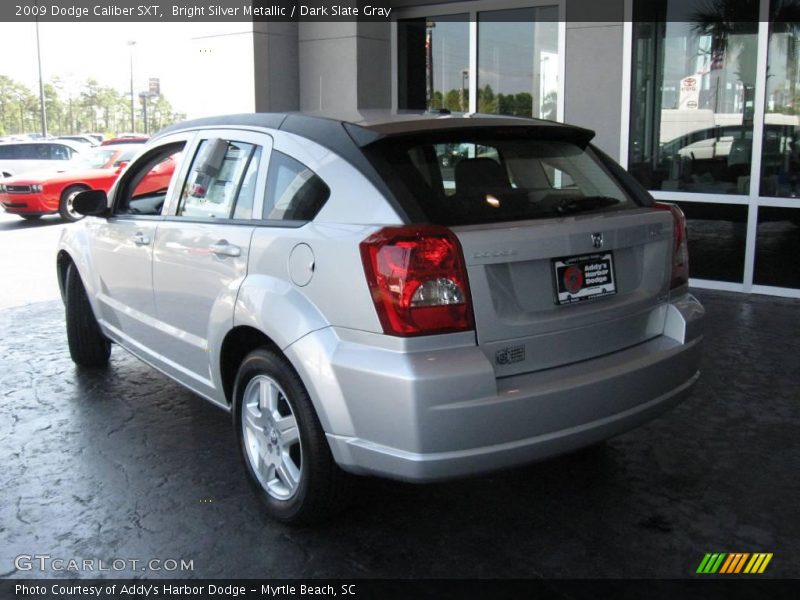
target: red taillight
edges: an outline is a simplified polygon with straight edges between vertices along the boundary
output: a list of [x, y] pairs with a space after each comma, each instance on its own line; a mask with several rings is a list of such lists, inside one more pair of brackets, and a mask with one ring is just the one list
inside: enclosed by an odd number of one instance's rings
[[689, 279], [688, 270], [688, 247], [685, 216], [679, 207], [675, 204], [655, 202], [653, 207], [657, 209], [670, 211], [674, 220], [673, 241], [672, 269], [670, 289], [672, 289], [687, 284]]
[[385, 227], [360, 243], [360, 249], [366, 277], [380, 321], [386, 334], [401, 336], [410, 336], [470, 330], [474, 328], [466, 270], [460, 245], [455, 235], [445, 227], [424, 225], [401, 227]]

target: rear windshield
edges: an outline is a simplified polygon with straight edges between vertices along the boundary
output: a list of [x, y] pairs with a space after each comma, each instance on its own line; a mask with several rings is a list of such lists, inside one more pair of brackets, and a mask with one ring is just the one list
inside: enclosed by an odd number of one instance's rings
[[367, 148], [366, 153], [401, 202], [414, 204], [408, 214], [421, 216], [428, 222], [445, 225], [480, 224], [556, 217], [579, 213], [628, 209], [637, 206], [591, 152], [570, 141], [533, 139], [529, 137], [498, 138], [451, 136], [447, 138], [439, 137], [422, 140], [417, 137], [404, 140], [388, 139]]

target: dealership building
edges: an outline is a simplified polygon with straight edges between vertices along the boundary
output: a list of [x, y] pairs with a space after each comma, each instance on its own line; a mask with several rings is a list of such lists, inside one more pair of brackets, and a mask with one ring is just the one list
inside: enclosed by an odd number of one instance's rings
[[[350, 113], [372, 109], [444, 109], [554, 119], [595, 129], [595, 143], [629, 170], [657, 199], [679, 203], [689, 220], [692, 285], [697, 287], [800, 297], [800, 267], [790, 259], [800, 254], [800, 120], [800, 43], [800, 0], [491, 0], [436, 2], [392, 0], [391, 20], [354, 22], [256, 22], [246, 37], [253, 61], [252, 108], [259, 111], [299, 110]], [[230, 43], [231, 37], [219, 37], [219, 45]], [[217, 52], [220, 61], [229, 60], [225, 52]]]

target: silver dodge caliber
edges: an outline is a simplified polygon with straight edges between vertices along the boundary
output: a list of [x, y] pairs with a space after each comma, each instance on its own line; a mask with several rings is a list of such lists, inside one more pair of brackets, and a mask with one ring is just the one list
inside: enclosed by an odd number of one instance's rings
[[685, 219], [677, 207], [656, 202], [612, 160], [590, 144], [592, 131], [545, 121], [478, 115], [364, 113], [347, 120], [291, 113], [238, 115], [189, 121], [163, 130], [145, 146], [108, 193], [88, 190], [75, 199], [75, 210], [90, 217], [65, 229], [56, 256], [71, 357], [82, 368], [106, 365], [112, 341], [231, 414], [246, 473], [274, 519], [298, 523], [322, 519], [344, 503], [354, 474], [370, 474], [416, 482], [468, 476], [527, 463], [593, 444], [645, 422], [682, 401], [698, 378], [704, 309], [689, 292]]

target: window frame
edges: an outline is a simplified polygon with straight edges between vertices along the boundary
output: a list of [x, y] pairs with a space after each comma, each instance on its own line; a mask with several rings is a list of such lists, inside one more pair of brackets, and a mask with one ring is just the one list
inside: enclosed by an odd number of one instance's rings
[[[247, 129], [209, 128], [198, 128], [192, 132], [193, 138], [184, 152], [185, 156], [179, 175], [180, 179], [173, 192], [162, 216], [162, 220], [193, 223], [239, 224], [253, 226], [262, 223], [257, 219], [242, 219], [183, 216], [177, 215], [181, 192], [188, 179], [192, 165], [197, 157], [202, 142], [214, 138], [250, 144], [261, 147], [261, 164], [257, 175], [253, 208], [253, 214], [263, 206], [263, 198], [266, 180], [266, 170], [264, 160], [268, 161], [271, 154], [273, 143], [272, 137], [265, 132], [255, 131]], [[240, 189], [237, 189], [237, 202]]]
[[[231, 217], [235, 212], [243, 184], [243, 180], [252, 163], [259, 148], [263, 156], [263, 145], [239, 139], [233, 139], [226, 137], [210, 136], [200, 135], [194, 149], [194, 154], [191, 159], [174, 205], [174, 212], [169, 215], [182, 221], [201, 220], [207, 220], [211, 222], [249, 221], [252, 219], [235, 219]], [[221, 139], [229, 144], [247, 144], [250, 148], [241, 172], [237, 180], [231, 204], [227, 206], [227, 217], [207, 217], [187, 216], [183, 214], [177, 214], [180, 209], [186, 210], [187, 201], [182, 202], [183, 191], [188, 182], [193, 170], [194, 165], [200, 156], [203, 143], [214, 139]], [[254, 207], [258, 198], [258, 177], [261, 172], [257, 172], [254, 192], [253, 205]], [[261, 160], [259, 156], [259, 169], [261, 164]]]
[[160, 215], [141, 215], [117, 212], [122, 198], [127, 193], [129, 184], [138, 172], [135, 168], [138, 164], [145, 162], [167, 146], [179, 143], [184, 143], [183, 151], [184, 155], [192, 145], [195, 137], [194, 131], [165, 137], [158, 144], [146, 149], [146, 151], [135, 158], [113, 186], [113, 196], [110, 208], [111, 218], [130, 220], [134, 219], [155, 220], [163, 220], [168, 211], [171, 204], [177, 187], [176, 182], [182, 179], [187, 167], [187, 162], [183, 159], [175, 172], [168, 188]]
[[399, 99], [398, 76], [398, 20], [464, 14], [469, 14], [469, 105], [468, 112], [475, 113], [478, 107], [478, 13], [511, 9], [533, 8], [556, 6], [558, 10], [558, 49], [559, 61], [558, 76], [557, 121], [564, 121], [564, 101], [566, 65], [566, 0], [470, 0], [443, 4], [434, 4], [393, 10], [396, 15], [391, 28], [391, 105], [393, 111], [397, 112]]
[[[269, 185], [275, 152], [301, 166], [322, 182], [328, 192], [327, 196], [322, 205], [314, 216], [314, 219], [319, 214], [330, 199], [331, 195], [331, 188], [327, 183], [317, 172], [302, 161], [288, 153], [278, 150], [274, 150], [270, 155], [267, 174], [265, 192], [263, 196], [263, 206], [261, 212], [263, 222], [270, 223], [300, 223], [304, 224], [313, 220], [313, 218], [308, 220], [278, 219], [271, 219], [263, 218], [264, 212], [270, 204], [267, 198], [269, 191]], [[272, 204], [271, 209], [275, 209], [275, 205]]]
[[183, 160], [179, 173], [179, 184], [175, 186], [159, 219], [165, 221], [174, 221], [188, 223], [199, 223], [287, 228], [298, 228], [306, 225], [307, 221], [268, 220], [255, 218], [245, 219], [188, 217], [176, 215], [180, 199], [180, 193], [188, 178], [190, 169], [202, 141], [214, 137], [261, 146], [262, 153], [261, 158], [262, 163], [257, 176], [252, 214], [256, 215], [263, 214], [269, 165], [274, 145], [274, 138], [268, 131], [245, 128], [222, 128], [212, 127], [197, 128], [190, 133], [191, 137], [183, 153], [187, 158]]
[[[673, 202], [677, 201], [747, 206], [748, 212], [743, 281], [737, 283], [706, 279], [690, 278], [690, 286], [709, 289], [749, 293], [759, 293], [785, 297], [800, 298], [800, 289], [769, 286], [754, 283], [759, 207], [794, 208], [800, 215], [800, 205], [796, 199], [760, 195], [760, 184], [764, 144], [764, 132], [767, 84], [767, 70], [769, 62], [770, 20], [770, 0], [760, 0], [758, 21], [755, 93], [754, 103], [752, 147], [749, 191], [744, 194], [725, 194], [647, 190], [658, 201]], [[624, 0], [622, 92], [619, 163], [624, 169], [628, 169], [630, 150], [630, 129], [634, 47], [633, 32], [633, 7], [635, 0]]]

